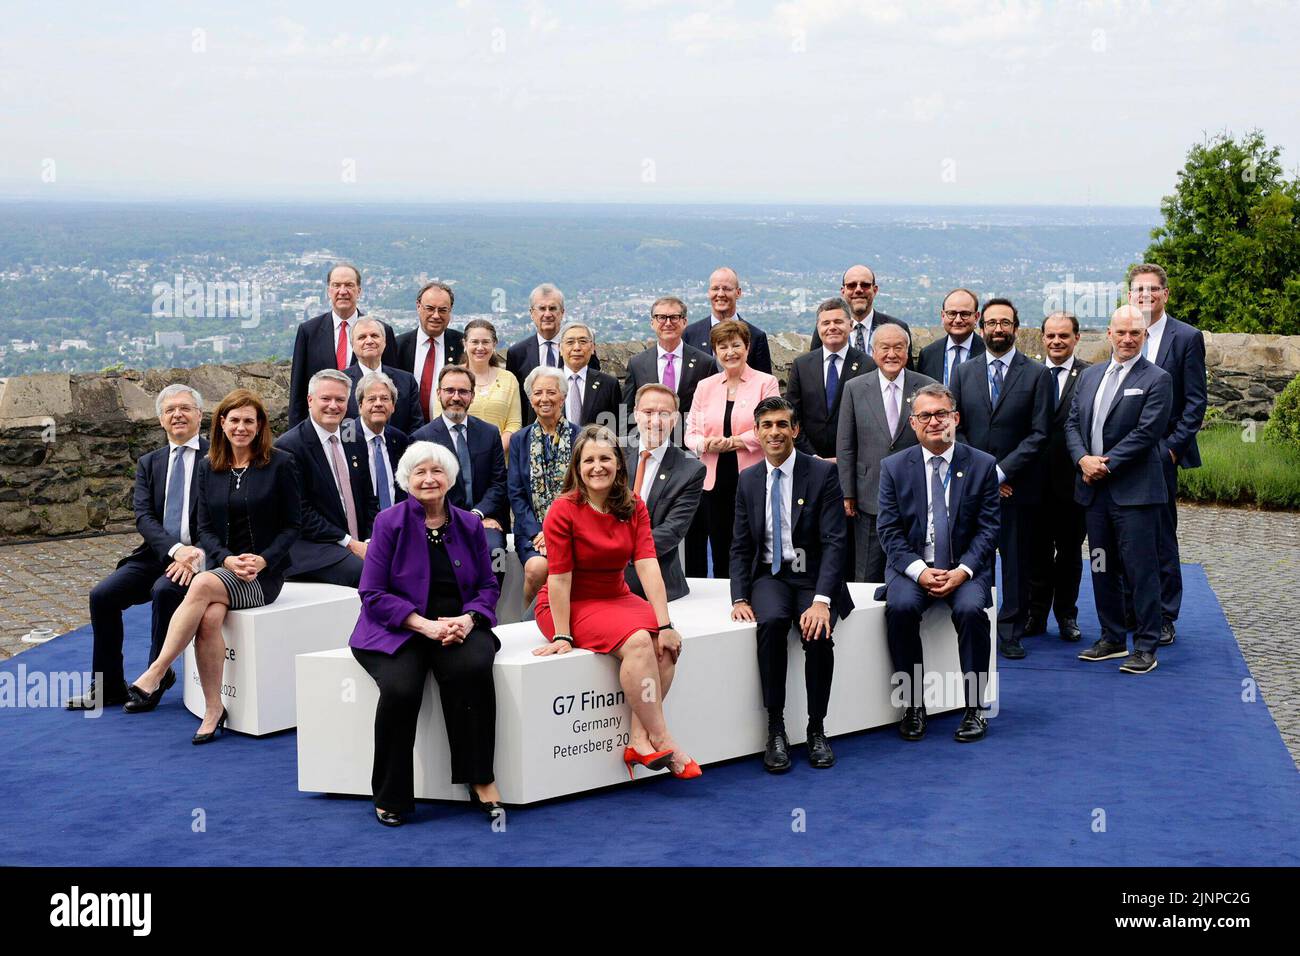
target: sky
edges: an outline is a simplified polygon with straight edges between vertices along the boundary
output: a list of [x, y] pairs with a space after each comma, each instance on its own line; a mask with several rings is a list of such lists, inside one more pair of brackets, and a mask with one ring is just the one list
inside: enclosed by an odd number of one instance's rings
[[0, 45], [0, 199], [270, 200], [328, 202], [531, 202], [1154, 205], [1172, 189], [1189, 147], [1216, 133], [1261, 129], [1291, 170], [1300, 165], [1300, 125], [1294, 57], [1300, 33], [1298, 4], [1279, 0], [1031, 2], [1027, 0], [789, 0], [785, 2], [643, 0], [486, 2], [286, 4], [229, 0], [221, 4], [8, 2]]

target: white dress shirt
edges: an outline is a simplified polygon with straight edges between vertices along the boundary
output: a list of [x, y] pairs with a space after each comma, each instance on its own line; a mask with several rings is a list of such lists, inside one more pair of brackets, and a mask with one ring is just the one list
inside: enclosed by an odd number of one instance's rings
[[658, 380], [662, 385], [664, 378], [664, 373], [667, 366], [666, 355], [671, 354], [675, 357], [673, 362], [674, 378], [673, 390], [676, 394], [679, 390], [682, 376], [684, 351], [682, 342], [679, 341], [676, 349], [669, 353], [656, 343], [658, 367]]
[[[1097, 423], [1099, 415], [1103, 413], [1101, 409], [1102, 398], [1106, 390], [1106, 382], [1108, 377], [1113, 374], [1117, 374], [1118, 378], [1111, 395], [1112, 404], [1122, 393], [1123, 382], [1140, 356], [1140, 351], [1127, 361], [1119, 362], [1113, 355], [1104, 374], [1093, 400], [1092, 417], [1089, 423]], [[1119, 367], [1118, 373], [1113, 373], [1112, 369]], [[1089, 435], [1089, 448], [1091, 445], [1091, 436]]]
[[353, 324], [362, 317], [356, 310], [349, 319], [345, 320], [335, 312], [331, 312], [333, 334], [332, 343], [336, 355], [337, 353], [337, 345], [341, 326], [344, 321], [348, 321], [348, 328], [345, 347], [346, 352], [344, 366], [351, 364], [353, 357], [351, 342], [351, 336]]
[[[431, 342], [430, 338], [421, 328], [421, 334], [417, 336], [415, 360], [413, 373], [418, 383], [421, 379]], [[437, 345], [436, 359], [432, 375], [432, 390], [434, 394], [432, 400], [436, 400], [438, 374], [446, 363], [447, 358], [446, 353], [445, 331], [432, 339]]]
[[378, 488], [374, 465], [374, 438], [379, 437], [379, 446], [386, 470], [389, 496], [389, 502], [395, 501], [394, 471], [386, 443], [383, 439], [382, 434], [372, 431], [362, 418], [357, 418], [361, 425], [362, 435], [367, 451], [367, 459], [370, 470], [372, 487], [378, 498]]
[[[1000, 356], [995, 356], [987, 349], [985, 354], [987, 364], [986, 369], [990, 401], [992, 402], [993, 374], [993, 362], [997, 361], [1002, 362], [1003, 388], [1013, 360], [1016, 354], [1017, 348], [1013, 345], [1006, 353]], [[1006, 476], [1002, 468], [998, 465], [996, 471], [999, 483], [1006, 483]]]
[[1162, 314], [1160, 320], [1150, 325], [1147, 329], [1147, 343], [1146, 358], [1155, 365], [1163, 335], [1168, 330], [1167, 314]]
[[[1050, 355], [1048, 358], [1047, 366], [1057, 387], [1057, 400], [1059, 404], [1076, 357], [1072, 354], [1063, 362], [1058, 364], [1051, 360]], [[1064, 372], [1058, 376], [1051, 370], [1058, 367], [1063, 368]]]
[[[922, 450], [927, 498], [927, 520], [923, 559], [912, 562], [905, 570], [908, 577], [919, 582], [920, 575], [934, 559], [934, 542], [933, 499], [931, 483], [931, 461], [937, 457], [942, 459], [946, 464], [940, 468], [941, 480], [950, 475], [955, 445], [951, 445], [941, 454], [936, 456], [922, 446]], [[951, 520], [951, 499], [952, 477], [947, 477], [944, 486], [945, 503]], [[964, 564], [958, 564], [955, 569], [963, 570], [969, 579], [973, 578], [973, 571]], [[953, 554], [954, 559], [958, 556]]]
[[899, 422], [903, 420], [902, 409], [902, 398], [905, 370], [900, 369], [897, 376], [891, 382], [881, 368], [878, 379], [881, 392], [882, 402], [887, 410], [891, 403], [890, 389], [891, 385], [897, 386], [896, 392], [892, 402], [897, 413]]
[[846, 357], [850, 346], [848, 342], [837, 352], [832, 352], [824, 348], [823, 365], [823, 382], [825, 386], [828, 379], [831, 361], [831, 357], [835, 355], [838, 359], [837, 366], [837, 371], [838, 381], [842, 384], [844, 375], [846, 368]]
[[[334, 460], [330, 442], [332, 436], [339, 435], [339, 453], [344, 459], [346, 469], [346, 451], [343, 447], [342, 438], [338, 431], [332, 432], [328, 431], [313, 419], [309, 419], [318, 436], [325, 454], [329, 472], [334, 481], [339, 498], [340, 504], [345, 515], [347, 510], [342, 490], [339, 486], [334, 466]], [[350, 534], [345, 534], [338, 543], [346, 548], [352, 540]]]
[[[641, 486], [637, 491], [643, 502], [648, 502], [648, 498], [663, 462], [668, 446], [667, 441], [651, 451], [650, 457], [647, 461]], [[638, 448], [633, 460], [633, 480], [635, 476], [635, 469], [639, 467], [640, 453], [646, 449]]]
[[972, 339], [975, 333], [971, 331], [961, 343], [954, 340], [951, 335], [947, 335], [947, 343], [945, 347], [945, 367], [948, 372], [949, 382], [953, 371], [957, 365], [957, 349], [963, 349], [961, 356], [963, 361], [969, 360], [971, 356], [971, 347]]
[[[575, 375], [578, 380], [578, 400], [580, 405], [585, 402], [585, 380], [587, 365], [575, 372], [566, 365], [562, 365], [565, 378], [565, 392], [564, 401], [565, 419], [569, 421], [570, 405], [570, 395], [572, 388], [572, 380]], [[575, 425], [580, 423], [577, 421], [573, 421]]]
[[[194, 544], [190, 537], [189, 506], [192, 478], [196, 460], [200, 452], [200, 444], [198, 434], [183, 444], [185, 448], [191, 449], [193, 453], [183, 454], [182, 461], [185, 469], [184, 496], [181, 513], [181, 539], [169, 549], [168, 555], [173, 556], [180, 547]], [[168, 463], [164, 480], [164, 502], [166, 490], [170, 485], [170, 481], [176, 448], [181, 447], [169, 441]]]
[[558, 368], [565, 368], [564, 362], [560, 350], [560, 341], [558, 331], [554, 339], [547, 339], [539, 333], [536, 336], [538, 355], [538, 366], [547, 366], [547, 342], [553, 343], [554, 358]]
[[[780, 542], [782, 563], [795, 560], [795, 549], [792, 537], [792, 504], [795, 461], [799, 453], [793, 450], [788, 458], [776, 469], [765, 458], [766, 474], [766, 486], [764, 504], [765, 510], [763, 550], [763, 560], [765, 565], [771, 567], [773, 554], [773, 531], [770, 520], [772, 500], [773, 471], [781, 470], [781, 513], [782, 533]], [[829, 606], [830, 602], [829, 598], [818, 593], [813, 599]]]

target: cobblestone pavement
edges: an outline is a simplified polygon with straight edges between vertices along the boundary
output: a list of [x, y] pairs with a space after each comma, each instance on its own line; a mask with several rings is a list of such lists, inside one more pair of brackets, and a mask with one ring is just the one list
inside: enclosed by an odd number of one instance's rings
[[[1300, 764], [1300, 641], [1296, 637], [1300, 620], [1300, 514], [1256, 511], [1182, 504], [1179, 533], [1182, 561], [1203, 565], [1266, 703], [1294, 759]], [[21, 641], [33, 628], [49, 628], [57, 635], [89, 623], [87, 592], [140, 540], [135, 533], [0, 546], [0, 661], [34, 645]]]

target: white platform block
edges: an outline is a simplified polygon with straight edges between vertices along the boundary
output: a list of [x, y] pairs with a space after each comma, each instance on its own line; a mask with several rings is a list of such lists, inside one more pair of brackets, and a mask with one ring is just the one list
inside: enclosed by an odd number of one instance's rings
[[[301, 654], [346, 647], [361, 609], [357, 590], [330, 584], [287, 582], [275, 602], [266, 607], [228, 612], [223, 628], [226, 656], [221, 692], [231, 730], [259, 737], [296, 726], [294, 659]], [[184, 654], [184, 703], [190, 712], [201, 718], [206, 708], [199, 680], [193, 643]]]
[[[503, 644], [494, 666], [498, 708], [495, 765], [497, 782], [506, 803], [524, 804], [628, 781], [621, 754], [628, 738], [630, 710], [618, 685], [616, 659], [579, 650], [560, 656], [534, 657], [530, 651], [545, 642], [532, 621], [496, 628]], [[761, 703], [754, 624], [731, 622], [728, 581], [691, 578], [692, 594], [670, 605], [672, 619], [683, 635], [683, 652], [664, 713], [679, 744], [703, 765], [763, 751], [767, 717]], [[303, 655], [297, 665], [299, 790], [369, 795], [377, 687], [346, 649]], [[826, 728], [831, 737], [896, 722], [902, 716], [891, 700], [892, 665], [885, 636], [884, 604], [871, 599], [876, 585], [851, 584], [857, 610], [835, 628], [836, 664]], [[452, 787], [446, 739], [436, 682], [428, 678], [416, 741], [415, 797], [467, 800], [464, 787]], [[936, 605], [923, 620], [922, 639], [928, 671], [942, 688], [944, 672], [960, 673], [955, 634], [945, 605]], [[806, 714], [802, 651], [792, 634], [788, 670], [786, 722], [792, 744], [804, 741]], [[926, 703], [931, 715], [963, 707], [960, 682], [953, 680], [954, 699]], [[993, 652], [985, 703], [996, 707], [996, 660]], [[990, 627], [996, 629], [995, 612], [990, 608]]]

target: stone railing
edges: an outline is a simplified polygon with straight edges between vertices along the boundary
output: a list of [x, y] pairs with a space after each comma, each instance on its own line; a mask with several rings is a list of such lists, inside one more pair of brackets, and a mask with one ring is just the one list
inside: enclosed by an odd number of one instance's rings
[[[163, 441], [153, 400], [162, 387], [175, 381], [191, 384], [203, 395], [208, 413], [225, 394], [237, 387], [251, 388], [263, 397], [277, 435], [286, 426], [289, 364], [254, 363], [178, 369], [75, 374], [47, 373], [8, 379], [0, 392], [0, 542], [128, 529], [133, 526], [131, 494], [136, 459]], [[1210, 402], [1228, 420], [1265, 420], [1277, 394], [1300, 370], [1300, 337], [1206, 334]], [[789, 364], [807, 348], [808, 338], [791, 332], [769, 337], [776, 371], [784, 383]], [[648, 343], [602, 343], [599, 348], [603, 367], [621, 377], [628, 358]], [[1103, 332], [1087, 331], [1077, 354], [1093, 362], [1109, 353]], [[1041, 356], [1041, 342], [1036, 331], [1022, 330], [1018, 347], [1032, 356]], [[914, 349], [934, 340], [936, 329], [915, 329]]]

